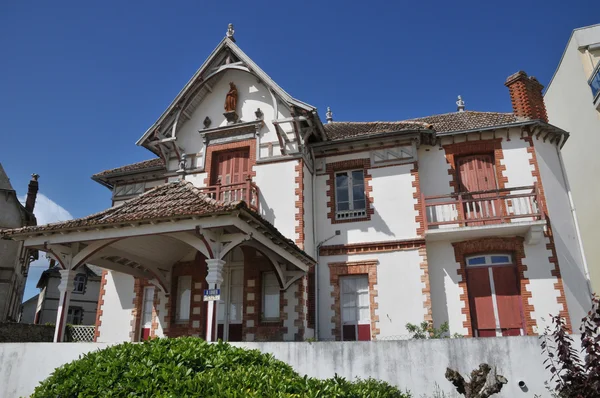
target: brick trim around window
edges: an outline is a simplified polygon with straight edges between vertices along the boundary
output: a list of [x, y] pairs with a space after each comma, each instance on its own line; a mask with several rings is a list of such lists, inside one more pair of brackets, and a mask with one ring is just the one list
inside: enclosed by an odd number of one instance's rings
[[107, 279], [106, 279], [108, 272], [107, 270], [103, 270], [101, 275], [100, 288], [98, 302], [97, 306], [95, 327], [94, 338], [93, 342], [97, 342], [97, 340], [100, 335], [99, 327], [101, 326], [102, 322], [103, 309], [104, 301], [104, 297], [106, 292], [105, 287], [107, 283]]
[[378, 293], [376, 289], [377, 281], [377, 269], [378, 259], [369, 260], [346, 262], [337, 262], [329, 263], [330, 280], [330, 284], [333, 290], [330, 296], [335, 300], [331, 307], [334, 312], [331, 321], [334, 326], [332, 333], [337, 342], [342, 339], [341, 310], [341, 303], [339, 277], [350, 275], [368, 275], [371, 322], [371, 340], [375, 340], [380, 331], [377, 327], [380, 318], [377, 314], [378, 304], [376, 300]]
[[[341, 223], [367, 221], [371, 219], [372, 214], [374, 214], [373, 199], [371, 194], [372, 190], [372, 186], [370, 184], [372, 177], [368, 171], [370, 167], [370, 158], [362, 158], [336, 162], [326, 164], [326, 173], [329, 177], [327, 183], [327, 205], [329, 209], [328, 214], [328, 219], [330, 219], [332, 224]], [[364, 169], [364, 176], [366, 211], [366, 216], [357, 218], [338, 220], [336, 218], [335, 176], [335, 173], [350, 170], [356, 170], [359, 169]]]
[[500, 161], [504, 159], [501, 142], [503, 138], [496, 138], [496, 139], [469, 141], [444, 145], [442, 146], [445, 152], [446, 161], [449, 165], [448, 173], [451, 177], [449, 184], [453, 189], [454, 193], [459, 193], [459, 185], [456, 164], [456, 157], [465, 156], [483, 154], [493, 154], [494, 158], [494, 167], [496, 175], [496, 179], [499, 189], [503, 189], [508, 180], [503, 174], [507, 167]]
[[473, 337], [473, 331], [468, 288], [467, 284], [466, 265], [465, 257], [470, 255], [499, 252], [509, 252], [513, 255], [519, 277], [520, 293], [522, 300], [523, 315], [525, 316], [526, 335], [536, 335], [534, 331], [537, 326], [536, 320], [532, 318], [531, 313], [535, 311], [533, 304], [530, 304], [529, 300], [533, 295], [527, 288], [530, 282], [525, 275], [528, 266], [522, 263], [525, 257], [524, 242], [524, 237], [503, 237], [501, 238], [484, 238], [452, 243], [455, 254], [455, 261], [460, 264], [457, 272], [461, 279], [458, 283], [462, 291], [460, 298], [464, 305], [461, 312], [467, 317], [462, 326], [467, 329], [467, 337]]
[[207, 174], [204, 183], [205, 186], [209, 186], [211, 181], [212, 171], [212, 159], [214, 153], [225, 152], [230, 150], [239, 149], [247, 147], [249, 150], [249, 177], [256, 177], [256, 171], [253, 169], [256, 164], [256, 139], [250, 139], [248, 140], [238, 141], [230, 143], [211, 145], [210, 144], [206, 147], [206, 151], [204, 169]]

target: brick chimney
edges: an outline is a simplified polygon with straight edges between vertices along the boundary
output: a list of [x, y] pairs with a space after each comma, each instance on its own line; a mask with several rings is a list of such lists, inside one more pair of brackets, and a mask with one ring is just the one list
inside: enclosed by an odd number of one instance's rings
[[26, 210], [32, 213], [34, 209], [37, 195], [39, 187], [38, 182], [39, 175], [34, 173], [29, 183], [25, 206]]
[[548, 118], [542, 93], [543, 85], [533, 76], [529, 77], [524, 71], [520, 71], [508, 77], [505, 83], [509, 90], [514, 114], [519, 117], [523, 117], [531, 119], [539, 119], [548, 122]]

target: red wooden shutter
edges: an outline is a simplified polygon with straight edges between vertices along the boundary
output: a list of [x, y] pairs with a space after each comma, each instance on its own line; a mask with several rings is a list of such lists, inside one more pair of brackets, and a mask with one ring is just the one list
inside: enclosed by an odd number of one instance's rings
[[493, 274], [500, 326], [503, 329], [521, 329], [523, 325], [521, 313], [521, 298], [519, 292], [518, 282], [515, 267], [493, 267]]
[[366, 324], [359, 324], [358, 327], [358, 341], [371, 341], [370, 325]]
[[476, 329], [496, 329], [496, 324], [494, 314], [493, 303], [491, 295], [491, 288], [489, 280], [489, 273], [487, 267], [481, 268], [472, 268], [467, 270], [467, 277], [468, 289], [471, 305], [471, 313]]

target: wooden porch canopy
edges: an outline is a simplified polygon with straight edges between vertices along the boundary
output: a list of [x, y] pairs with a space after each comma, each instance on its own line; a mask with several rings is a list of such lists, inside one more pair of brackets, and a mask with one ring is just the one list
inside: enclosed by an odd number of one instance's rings
[[26, 247], [45, 251], [58, 262], [63, 269], [75, 270], [86, 262], [108, 269], [148, 279], [166, 293], [170, 293], [170, 272], [172, 265], [195, 249], [200, 252], [208, 259], [222, 260], [228, 252], [239, 245], [253, 246], [264, 254], [273, 263], [282, 289], [286, 288], [302, 276], [315, 261], [257, 213], [249, 208], [245, 201], [221, 202], [212, 199], [188, 181], [176, 181], [157, 187], [123, 204], [83, 218], [62, 222], [0, 231], [1, 238], [23, 241]]

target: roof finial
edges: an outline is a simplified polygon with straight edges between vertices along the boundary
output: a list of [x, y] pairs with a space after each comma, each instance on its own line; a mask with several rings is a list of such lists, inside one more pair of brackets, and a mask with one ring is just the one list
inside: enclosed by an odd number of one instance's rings
[[458, 95], [458, 100], [456, 101], [457, 109], [458, 112], [464, 112], [465, 108], [465, 103], [462, 99], [461, 95]]
[[226, 32], [226, 37], [234, 41], [235, 41], [234, 37], [234, 33], [235, 33], [234, 27], [232, 23], [229, 23], [228, 25], [227, 34]]
[[327, 111], [326, 116], [327, 123], [332, 123], [333, 121], [333, 114], [330, 107], [327, 107]]
[[179, 168], [176, 172], [179, 176], [179, 180], [181, 181], [185, 180], [185, 175], [187, 174], [186, 167], [186, 155], [184, 152], [181, 156], [179, 164]]

